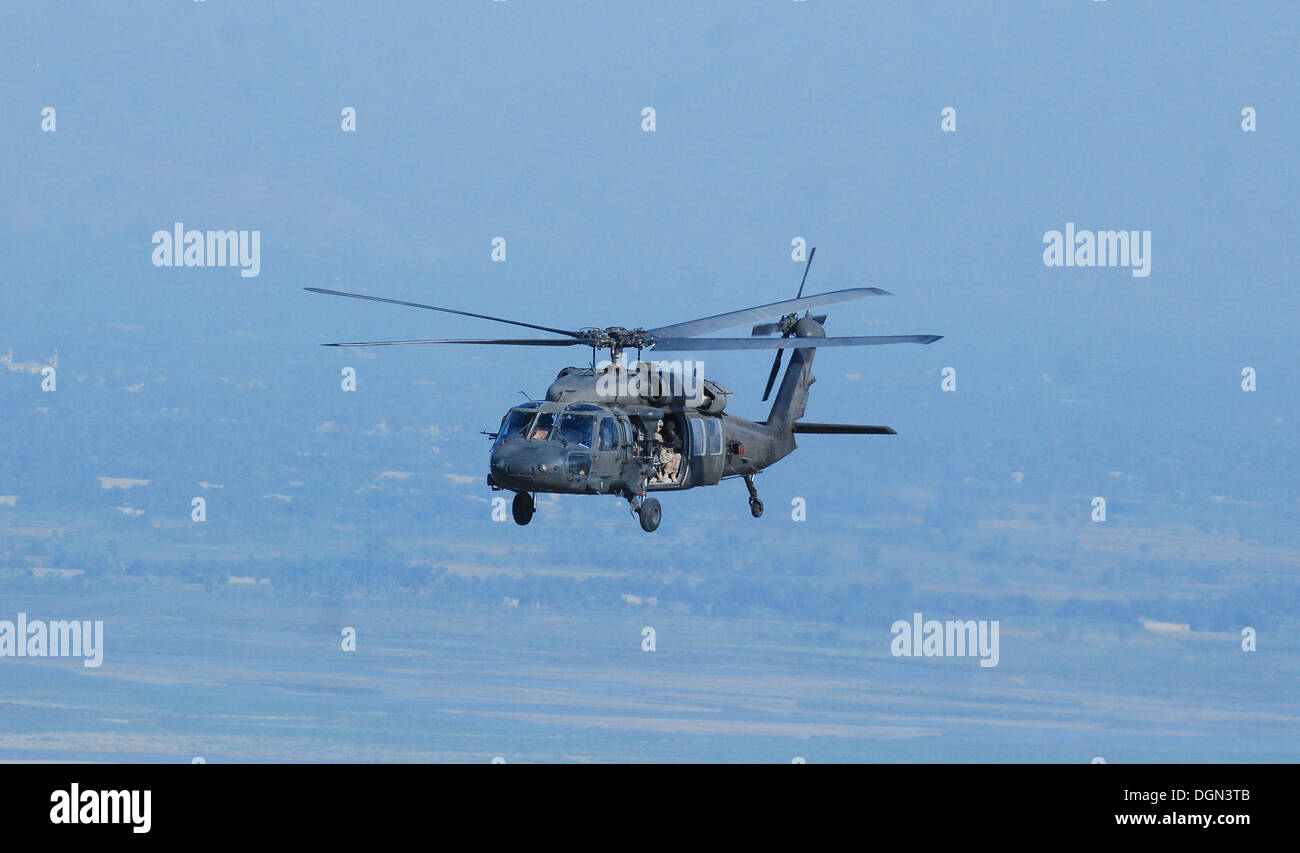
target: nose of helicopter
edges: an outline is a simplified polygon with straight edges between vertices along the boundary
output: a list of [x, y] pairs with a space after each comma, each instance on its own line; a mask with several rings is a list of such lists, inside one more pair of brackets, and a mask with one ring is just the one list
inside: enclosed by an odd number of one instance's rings
[[566, 481], [566, 459], [563, 447], [548, 442], [508, 441], [499, 445], [493, 450], [490, 461], [491, 479], [498, 487], [519, 491], [537, 491], [552, 487], [562, 486]]

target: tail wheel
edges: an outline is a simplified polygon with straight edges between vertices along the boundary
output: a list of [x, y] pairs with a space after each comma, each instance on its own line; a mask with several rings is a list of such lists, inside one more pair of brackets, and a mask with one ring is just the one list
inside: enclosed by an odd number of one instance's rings
[[754, 518], [759, 518], [763, 515], [764, 507], [762, 501], [756, 498], [751, 498], [749, 502], [751, 513]]
[[659, 526], [661, 519], [661, 507], [657, 499], [651, 498], [647, 498], [642, 503], [638, 512], [641, 526], [644, 531], [649, 532], [654, 532]]
[[524, 493], [516, 493], [512, 506], [513, 517], [516, 523], [521, 526], [526, 525], [531, 521], [535, 511], [535, 503], [531, 495]]

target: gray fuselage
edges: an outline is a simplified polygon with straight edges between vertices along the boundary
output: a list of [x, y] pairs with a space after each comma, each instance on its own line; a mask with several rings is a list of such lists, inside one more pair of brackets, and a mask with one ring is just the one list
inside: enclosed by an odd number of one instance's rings
[[[703, 378], [696, 383], [642, 366], [566, 367], [548, 389], [547, 399], [525, 403], [506, 412], [493, 444], [488, 482], [491, 487], [523, 493], [614, 494], [625, 496], [717, 484], [723, 478], [756, 474], [796, 450], [794, 423], [803, 416], [812, 382], [811, 364], [815, 348], [795, 348], [767, 422], [756, 422], [724, 413], [730, 389]], [[823, 337], [821, 325], [807, 318], [799, 322], [798, 337]]]

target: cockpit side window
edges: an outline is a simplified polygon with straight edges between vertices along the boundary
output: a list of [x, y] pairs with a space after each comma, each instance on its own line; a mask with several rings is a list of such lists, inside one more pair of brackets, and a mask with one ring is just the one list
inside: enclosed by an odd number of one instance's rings
[[618, 437], [619, 434], [615, 419], [607, 417], [601, 420], [599, 428], [599, 451], [612, 451], [618, 449], [619, 442]]
[[558, 429], [560, 436], [565, 442], [591, 448], [593, 444], [594, 419], [592, 415], [574, 414], [566, 411], [561, 417]]

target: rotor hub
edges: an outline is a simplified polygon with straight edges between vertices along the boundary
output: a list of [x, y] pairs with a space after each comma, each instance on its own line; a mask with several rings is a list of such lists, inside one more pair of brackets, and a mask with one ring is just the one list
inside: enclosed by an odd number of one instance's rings
[[623, 350], [628, 348], [643, 349], [652, 346], [656, 340], [654, 335], [643, 328], [629, 329], [617, 326], [601, 328], [586, 328], [579, 330], [580, 340], [594, 349], [609, 349], [612, 360], [617, 361]]

